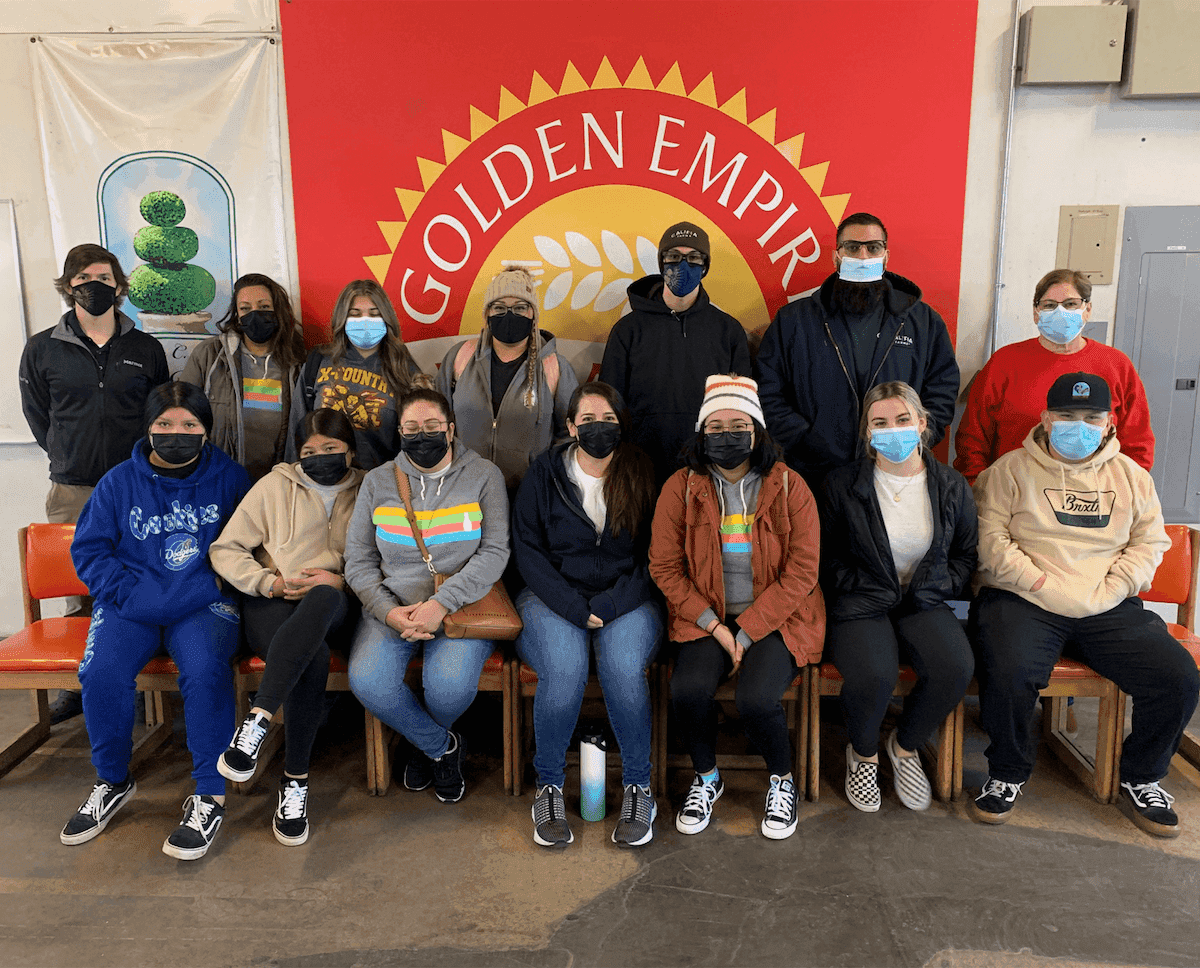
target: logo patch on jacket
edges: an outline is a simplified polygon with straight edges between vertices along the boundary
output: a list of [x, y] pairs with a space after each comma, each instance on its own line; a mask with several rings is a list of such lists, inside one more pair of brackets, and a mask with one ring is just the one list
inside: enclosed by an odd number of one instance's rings
[[195, 536], [188, 533], [183, 533], [168, 540], [164, 545], [163, 554], [165, 563], [168, 568], [175, 571], [180, 571], [187, 567], [200, 553], [200, 545]]
[[1116, 498], [1116, 492], [1078, 491], [1069, 489], [1045, 489], [1044, 494], [1059, 523], [1069, 527], [1100, 528], [1108, 527]]
[[901, 346], [910, 346], [914, 345], [913, 337], [905, 334], [902, 334], [897, 336], [894, 342], [895, 344]]
[[[443, 509], [425, 510], [415, 512], [420, 533], [427, 547], [449, 543], [468, 541], [478, 541], [481, 537], [482, 512], [478, 503], [473, 502]], [[404, 508], [382, 506], [375, 509], [372, 519], [376, 527], [376, 535], [379, 540], [415, 549], [417, 545]]]

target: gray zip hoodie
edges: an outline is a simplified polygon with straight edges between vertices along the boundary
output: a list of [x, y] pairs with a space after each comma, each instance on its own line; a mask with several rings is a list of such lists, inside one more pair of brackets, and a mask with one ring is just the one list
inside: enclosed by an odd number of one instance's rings
[[[451, 612], [481, 599], [502, 575], [510, 554], [507, 493], [501, 473], [496, 466], [456, 440], [450, 465], [438, 475], [418, 472], [404, 453], [367, 473], [363, 480], [347, 534], [344, 575], [366, 611], [385, 624], [391, 608], [433, 599]], [[418, 550], [395, 480], [395, 467], [408, 476], [415, 516], [437, 572], [451, 576], [434, 595], [433, 578]]]

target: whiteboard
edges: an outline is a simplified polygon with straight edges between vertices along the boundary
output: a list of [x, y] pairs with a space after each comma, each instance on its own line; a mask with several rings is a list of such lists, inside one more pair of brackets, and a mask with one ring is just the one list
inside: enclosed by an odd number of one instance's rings
[[[23, 349], [27, 336], [18, 250], [14, 202], [10, 199], [0, 199], [0, 338], [5, 346]], [[21, 352], [9, 353], [5, 365], [12, 368], [7, 379], [0, 379], [0, 443], [36, 443], [24, 420], [21, 405], [17, 371]]]

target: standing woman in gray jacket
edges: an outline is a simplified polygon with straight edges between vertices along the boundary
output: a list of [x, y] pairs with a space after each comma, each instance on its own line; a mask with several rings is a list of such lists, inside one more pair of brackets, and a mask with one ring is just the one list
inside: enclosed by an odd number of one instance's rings
[[458, 343], [448, 351], [437, 374], [436, 387], [450, 401], [459, 422], [459, 435], [466, 445], [500, 467], [511, 495], [534, 458], [548, 449], [554, 439], [566, 436], [567, 406], [579, 382], [569, 362], [557, 352], [554, 335], [538, 328], [539, 309], [533, 278], [525, 268], [513, 266], [492, 278], [484, 296], [484, 325], [479, 337]]
[[263, 477], [284, 457], [292, 390], [305, 354], [301, 327], [294, 314], [287, 292], [269, 276], [250, 272], [235, 281], [230, 307], [217, 325], [221, 333], [202, 342], [194, 349], [178, 379], [201, 388], [210, 401], [214, 419], [212, 443], [248, 470], [252, 483]]

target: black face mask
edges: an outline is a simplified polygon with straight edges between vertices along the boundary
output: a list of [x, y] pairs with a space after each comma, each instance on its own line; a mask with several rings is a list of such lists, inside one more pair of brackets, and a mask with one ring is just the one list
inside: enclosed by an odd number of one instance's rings
[[437, 465], [446, 454], [449, 448], [448, 434], [444, 431], [433, 433], [420, 432], [412, 438], [401, 436], [400, 450], [406, 454], [412, 463], [423, 468], [431, 468]]
[[301, 468], [308, 477], [316, 483], [323, 486], [331, 486], [338, 483], [345, 477], [348, 470], [345, 453], [330, 453], [313, 455], [300, 459]]
[[612, 453], [621, 440], [621, 429], [619, 423], [598, 421], [577, 425], [578, 443], [582, 450], [590, 456], [597, 459], [603, 459]]
[[150, 435], [151, 447], [158, 456], [168, 464], [179, 465], [190, 463], [199, 456], [205, 440], [205, 435], [184, 433], [158, 433]]
[[239, 319], [239, 324], [245, 337], [256, 344], [267, 344], [279, 330], [279, 321], [274, 311], [255, 310], [242, 315]]
[[752, 431], [727, 431], [717, 434], [704, 435], [704, 451], [709, 460], [727, 470], [733, 469], [748, 459], [752, 451]]
[[491, 334], [497, 341], [508, 344], [516, 344], [527, 338], [532, 331], [533, 319], [509, 310], [502, 315], [490, 316], [488, 320]]
[[114, 306], [116, 298], [116, 288], [98, 280], [92, 280], [73, 287], [72, 292], [78, 305], [91, 315], [97, 317], [103, 315]]

